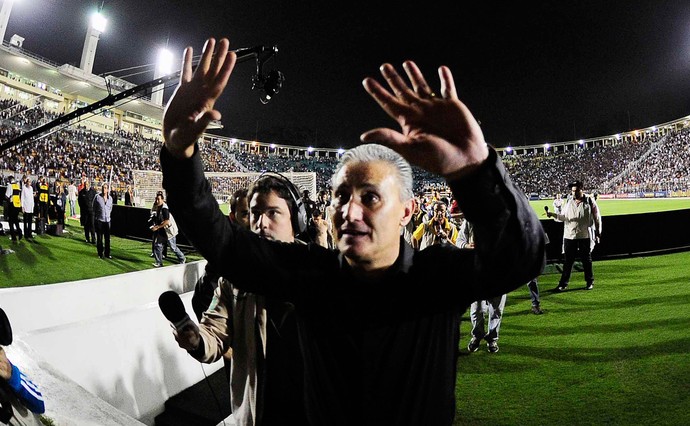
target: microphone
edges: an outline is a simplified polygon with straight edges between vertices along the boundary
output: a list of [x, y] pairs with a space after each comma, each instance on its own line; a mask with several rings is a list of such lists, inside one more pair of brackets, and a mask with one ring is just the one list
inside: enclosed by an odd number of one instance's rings
[[196, 324], [192, 321], [186, 312], [181, 299], [177, 293], [173, 291], [166, 291], [160, 295], [158, 301], [160, 309], [163, 314], [178, 331], [181, 331], [190, 326], [194, 328], [197, 328]]
[[13, 339], [12, 330], [9, 320], [7, 316], [2, 308], [0, 308], [0, 346], [8, 346], [12, 343]]

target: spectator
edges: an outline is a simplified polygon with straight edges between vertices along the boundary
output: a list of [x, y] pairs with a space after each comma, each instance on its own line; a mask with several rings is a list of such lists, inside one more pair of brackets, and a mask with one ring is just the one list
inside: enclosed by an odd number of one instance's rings
[[78, 192], [77, 188], [74, 184], [74, 180], [71, 180], [67, 188], [67, 197], [69, 202], [70, 208], [70, 217], [76, 217], [76, 208], [77, 196]]
[[434, 202], [433, 211], [433, 216], [430, 221], [420, 224], [415, 231], [412, 238], [417, 241], [419, 245], [419, 250], [422, 250], [429, 246], [441, 244], [447, 244], [454, 245], [458, 237], [458, 231], [454, 224], [447, 218], [447, 204], [439, 200]]
[[126, 188], [124, 196], [124, 205], [127, 206], [134, 206], [134, 195], [132, 189], [130, 184], [126, 185]]
[[88, 243], [96, 244], [96, 240], [94, 216], [94, 201], [97, 195], [95, 190], [91, 186], [91, 182], [86, 178], [83, 183], [84, 186], [78, 195], [78, 201], [80, 209], [80, 222], [84, 229], [85, 241]]
[[110, 227], [112, 207], [112, 199], [109, 192], [109, 186], [106, 182], [102, 184], [101, 192], [94, 198], [93, 211], [94, 221], [97, 238], [97, 249], [98, 255], [102, 260], [103, 258], [112, 259], [110, 243]]
[[35, 194], [29, 178], [25, 176], [21, 196], [21, 201], [23, 216], [24, 234], [27, 240], [33, 240], [32, 228], [33, 224], [33, 214], [35, 205], [34, 200]]
[[11, 240], [14, 242], [18, 241], [22, 239], [22, 231], [19, 224], [19, 218], [18, 220], [19, 213], [22, 209], [21, 200], [21, 190], [20, 185], [15, 179], [14, 175], [10, 175], [9, 178], [5, 194], [5, 198], [7, 199], [6, 209], [5, 209], [10, 231]]

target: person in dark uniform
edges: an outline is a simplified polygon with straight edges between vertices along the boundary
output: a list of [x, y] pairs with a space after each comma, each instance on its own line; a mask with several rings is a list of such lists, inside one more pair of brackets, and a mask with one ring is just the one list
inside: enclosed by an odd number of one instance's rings
[[78, 203], [80, 207], [80, 220], [81, 224], [84, 228], [85, 240], [88, 243], [96, 244], [96, 239], [93, 209], [93, 202], [97, 192], [92, 188], [89, 180], [84, 181], [84, 187], [79, 191], [78, 198]]

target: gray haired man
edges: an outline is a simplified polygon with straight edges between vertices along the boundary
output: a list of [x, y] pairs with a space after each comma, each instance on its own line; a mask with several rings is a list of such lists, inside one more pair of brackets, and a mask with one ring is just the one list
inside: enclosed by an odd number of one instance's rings
[[[185, 234], [208, 260], [223, 268], [221, 273], [241, 289], [294, 303], [304, 364], [304, 404], [310, 424], [405, 424], [448, 425], [453, 422], [455, 377], [460, 315], [472, 301], [506, 293], [539, 274], [544, 264], [543, 234], [538, 220], [521, 192], [513, 185], [495, 152], [487, 146], [477, 122], [457, 96], [450, 69], [440, 67], [441, 97], [434, 93], [413, 61], [403, 64], [409, 84], [388, 63], [380, 67], [390, 91], [371, 78], [363, 80], [366, 91], [401, 126], [401, 132], [381, 128], [362, 134], [362, 141], [388, 145], [362, 145], [344, 154], [333, 178], [333, 216], [337, 252], [313, 244], [297, 245], [265, 240], [225, 220], [203, 174], [203, 165], [195, 142], [210, 122], [221, 117], [213, 105], [224, 89], [237, 59], [226, 40], [208, 39], [195, 73], [192, 69], [192, 48], [185, 49], [181, 82], [166, 109], [164, 121], [165, 146], [160, 153], [165, 187], [169, 192], [169, 204]], [[416, 252], [399, 235], [414, 211], [411, 167], [404, 158], [446, 178], [466, 217], [475, 224], [476, 246], [472, 252], [441, 245]], [[463, 272], [452, 285], [446, 280], [428, 280], [429, 276], [450, 269]]]

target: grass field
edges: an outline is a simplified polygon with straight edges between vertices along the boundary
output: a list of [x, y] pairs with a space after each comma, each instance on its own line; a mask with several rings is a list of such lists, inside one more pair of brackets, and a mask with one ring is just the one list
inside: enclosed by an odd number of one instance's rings
[[690, 424], [690, 329], [690, 252], [662, 256], [598, 262], [594, 263], [595, 287], [594, 291], [584, 291], [583, 274], [574, 272], [569, 292], [552, 293], [559, 276], [556, 272], [541, 276], [539, 282], [544, 316], [529, 313], [531, 304], [526, 286], [509, 294], [500, 334], [500, 352], [489, 355], [484, 345], [479, 352], [469, 354], [466, 349], [471, 325], [466, 313], [461, 326], [461, 355], [458, 363], [456, 424], [491, 425], [550, 425], [554, 424], [609, 425], [686, 425]]
[[[74, 220], [68, 220], [67, 232], [60, 237], [45, 235], [36, 235], [33, 243], [23, 239], [17, 243], [10, 242], [9, 236], [0, 237], [0, 246], [14, 250], [14, 254], [0, 256], [0, 274], [3, 278], [0, 282], [0, 287], [13, 287], [37, 285], [93, 278], [152, 268], [151, 242], [143, 242], [115, 237], [111, 237], [111, 254], [114, 259], [99, 259], [95, 244], [87, 244], [84, 240], [83, 228]], [[177, 263], [173, 254], [169, 253], [168, 260], [164, 260], [164, 265]], [[188, 261], [202, 259], [199, 255], [192, 253], [188, 255]]]
[[[600, 207], [603, 216], [610, 216], [643, 213], [648, 213], [673, 210], [690, 209], [690, 198], [650, 198], [648, 199], [600, 199], [596, 202]], [[531, 205], [540, 218], [544, 218], [544, 206], [548, 206], [551, 211], [553, 211], [553, 199], [547, 200], [530, 201]]]

